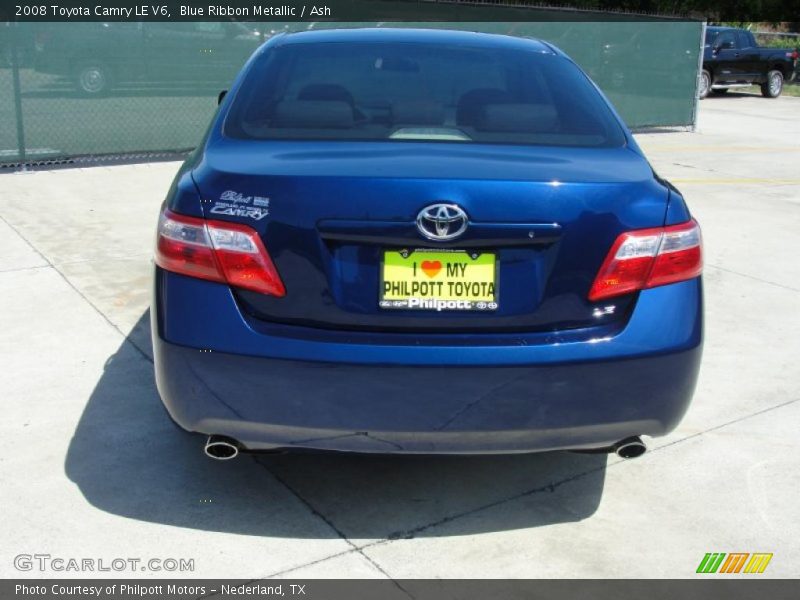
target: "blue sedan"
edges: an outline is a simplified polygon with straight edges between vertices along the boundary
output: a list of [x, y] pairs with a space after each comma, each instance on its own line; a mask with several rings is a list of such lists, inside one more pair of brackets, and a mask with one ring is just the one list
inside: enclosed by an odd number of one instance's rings
[[701, 234], [679, 191], [656, 175], [619, 116], [582, 70], [558, 49], [545, 42], [503, 36], [437, 30], [369, 29], [294, 33], [274, 37], [252, 55], [223, 101], [202, 143], [178, 173], [161, 210], [157, 236], [152, 324], [157, 386], [169, 414], [184, 429], [206, 435], [206, 454], [224, 460], [243, 452], [304, 449], [375, 453], [507, 453], [573, 449], [611, 451], [630, 458], [645, 452], [640, 435], [661, 436], [676, 427], [691, 401], [701, 358], [703, 330]]

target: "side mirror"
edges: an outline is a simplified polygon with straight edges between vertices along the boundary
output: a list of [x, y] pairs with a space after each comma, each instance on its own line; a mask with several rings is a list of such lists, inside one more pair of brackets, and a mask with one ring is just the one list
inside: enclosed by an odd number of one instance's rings
[[228, 90], [223, 90], [219, 92], [217, 101], [218, 105], [221, 104], [226, 95]]

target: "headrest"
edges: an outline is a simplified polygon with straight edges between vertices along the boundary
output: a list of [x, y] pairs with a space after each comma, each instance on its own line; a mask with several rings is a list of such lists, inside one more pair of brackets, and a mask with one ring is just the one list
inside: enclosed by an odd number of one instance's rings
[[481, 113], [483, 107], [489, 104], [497, 104], [511, 102], [512, 98], [508, 92], [504, 90], [495, 88], [476, 88], [468, 91], [461, 95], [457, 104], [456, 117], [456, 123], [459, 125], [474, 126]]
[[284, 100], [277, 104], [273, 116], [271, 126], [279, 128], [302, 128], [339, 129], [352, 128], [354, 124], [353, 110], [346, 102], [328, 101], [294, 100]]
[[531, 103], [517, 104], [489, 104], [484, 107], [475, 125], [476, 130], [491, 132], [534, 133], [552, 132], [558, 125], [558, 116], [554, 107], [549, 104], [535, 104]]
[[346, 103], [352, 107], [355, 103], [352, 95], [347, 89], [340, 85], [336, 84], [322, 84], [310, 84], [301, 89], [297, 96], [298, 101], [299, 100], [341, 101]]

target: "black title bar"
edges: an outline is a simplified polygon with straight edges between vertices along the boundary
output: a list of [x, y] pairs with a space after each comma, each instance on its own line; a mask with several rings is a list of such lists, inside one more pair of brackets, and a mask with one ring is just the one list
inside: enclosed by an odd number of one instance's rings
[[762, 0], [758, 2], [731, 2], [723, 0], [632, 0], [615, 2], [611, 0], [586, 0], [542, 2], [537, 0], [331, 0], [316, 2], [284, 0], [3, 0], [0, 10], [0, 21], [52, 22], [111, 21], [212, 21], [228, 19], [258, 21], [527, 21], [611, 21], [627, 20], [696, 19], [755, 21], [794, 21], [800, 13], [800, 0]]

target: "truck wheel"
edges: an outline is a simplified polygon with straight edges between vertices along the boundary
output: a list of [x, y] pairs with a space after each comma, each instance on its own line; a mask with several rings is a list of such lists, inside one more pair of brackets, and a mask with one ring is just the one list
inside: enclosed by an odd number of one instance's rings
[[103, 63], [95, 61], [85, 61], [77, 64], [74, 70], [74, 82], [78, 92], [85, 96], [100, 96], [106, 93], [110, 89], [112, 80], [110, 71]]
[[784, 80], [782, 72], [778, 70], [772, 70], [767, 73], [766, 82], [760, 85], [762, 96], [769, 98], [775, 98], [779, 97], [782, 91]]
[[705, 69], [701, 71], [699, 83], [698, 95], [699, 99], [703, 99], [707, 97], [711, 89], [712, 81], [710, 72]]

